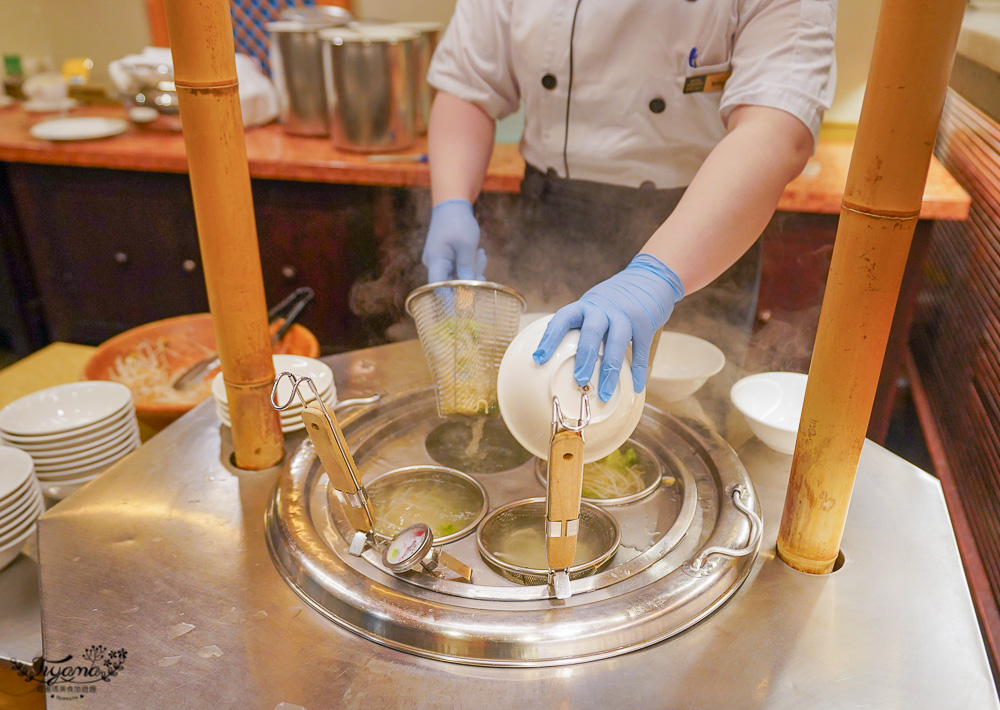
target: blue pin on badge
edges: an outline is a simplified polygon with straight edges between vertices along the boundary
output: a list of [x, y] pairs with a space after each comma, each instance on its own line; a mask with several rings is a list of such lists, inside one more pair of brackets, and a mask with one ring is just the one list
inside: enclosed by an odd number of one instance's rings
[[688, 62], [689, 66], [693, 68], [697, 66], [696, 62], [698, 54], [697, 52], [697, 48], [693, 47], [690, 52]]

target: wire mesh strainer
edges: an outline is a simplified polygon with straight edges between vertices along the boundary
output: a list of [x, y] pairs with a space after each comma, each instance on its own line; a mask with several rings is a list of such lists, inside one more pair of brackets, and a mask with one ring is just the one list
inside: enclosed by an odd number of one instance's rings
[[[484, 519], [477, 532], [477, 545], [482, 558], [500, 574], [513, 581], [528, 585], [547, 583], [548, 570], [545, 566], [545, 520], [546, 498], [532, 498], [511, 503], [495, 510]], [[580, 507], [578, 560], [585, 558], [568, 569], [569, 579], [576, 579], [591, 574], [610, 560], [618, 548], [621, 538], [620, 528], [614, 517], [605, 510], [584, 502]], [[534, 563], [520, 564], [526, 554], [537, 559]], [[531, 544], [532, 550], [524, 550], [525, 543]]]
[[435, 386], [439, 414], [486, 414], [497, 410], [497, 372], [504, 353], [518, 331], [520, 318], [526, 304], [524, 298], [514, 290], [493, 282], [455, 280], [429, 284], [413, 291], [406, 299], [406, 310], [415, 320], [419, 337]]

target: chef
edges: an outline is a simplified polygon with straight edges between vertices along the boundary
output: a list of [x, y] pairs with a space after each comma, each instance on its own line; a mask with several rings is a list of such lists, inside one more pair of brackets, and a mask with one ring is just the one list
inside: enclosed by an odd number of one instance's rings
[[461, 0], [436, 52], [427, 78], [437, 90], [428, 135], [433, 209], [423, 256], [430, 282], [456, 278], [485, 278], [486, 258], [474, 209], [493, 146], [496, 121], [524, 107], [525, 125], [520, 147], [527, 166], [513, 225], [501, 251], [504, 284], [545, 291], [568, 285], [573, 302], [556, 311], [533, 357], [546, 362], [570, 328], [581, 329], [574, 374], [581, 386], [591, 380], [602, 343], [605, 349], [598, 381], [598, 397], [609, 400], [631, 343], [634, 388], [644, 388], [652, 339], [686, 295], [678, 314], [700, 297], [699, 312], [749, 332], [759, 280], [760, 250], [755, 243], [768, 223], [787, 182], [799, 174], [814, 149], [821, 120], [833, 97], [836, 0]]

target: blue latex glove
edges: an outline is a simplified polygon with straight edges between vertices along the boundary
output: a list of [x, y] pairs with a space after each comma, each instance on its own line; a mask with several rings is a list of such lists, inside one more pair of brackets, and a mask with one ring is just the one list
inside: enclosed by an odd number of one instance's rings
[[635, 391], [640, 393], [645, 386], [649, 362], [649, 354], [654, 334], [666, 323], [675, 305], [684, 295], [684, 287], [678, 275], [656, 257], [641, 253], [622, 271], [586, 292], [579, 300], [558, 310], [550, 322], [533, 356], [535, 363], [542, 364], [549, 359], [570, 328], [579, 328], [581, 332], [575, 362], [574, 377], [580, 386], [587, 384], [592, 376], [602, 341], [606, 343], [598, 385], [598, 395], [602, 401], [608, 401], [616, 388], [628, 345], [632, 342], [632, 373]]
[[433, 207], [426, 241], [421, 261], [428, 268], [428, 282], [432, 283], [457, 278], [483, 280], [486, 261], [485, 250], [478, 248], [480, 229], [469, 200], [454, 199], [444, 201]]

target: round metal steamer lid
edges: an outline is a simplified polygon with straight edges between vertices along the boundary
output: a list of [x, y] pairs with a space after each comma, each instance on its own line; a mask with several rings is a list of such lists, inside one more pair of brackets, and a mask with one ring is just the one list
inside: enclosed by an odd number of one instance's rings
[[[362, 557], [349, 556], [345, 539], [349, 529], [341, 511], [327, 507], [327, 479], [308, 440], [298, 447], [277, 487], [266, 517], [267, 542], [279, 572], [303, 599], [334, 622], [376, 642], [422, 656], [463, 663], [496, 666], [538, 666], [566, 664], [612, 656], [638, 649], [679, 633], [712, 613], [737, 590], [749, 573], [760, 544], [759, 507], [753, 487], [738, 457], [723, 439], [696, 421], [675, 418], [647, 406], [632, 440], [653, 453], [664, 467], [665, 481], [654, 494], [634, 504], [608, 508], [622, 527], [622, 545], [608, 564], [594, 574], [571, 582], [573, 596], [557, 601], [547, 585], [522, 586], [504, 579], [478, 556], [473, 535], [441, 548], [475, 569], [473, 585], [420, 572], [389, 573], [376, 550], [367, 550]], [[364, 482], [404, 464], [434, 463], [423, 444], [427, 434], [440, 424], [432, 388], [397, 396], [341, 419]], [[511, 471], [473, 476], [486, 488], [492, 509], [518, 499], [544, 495], [531, 459]]]

